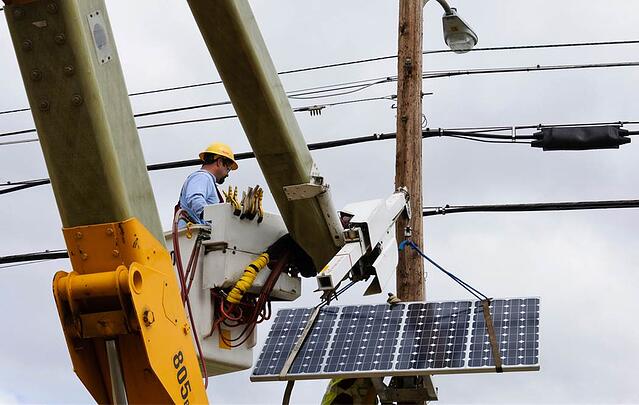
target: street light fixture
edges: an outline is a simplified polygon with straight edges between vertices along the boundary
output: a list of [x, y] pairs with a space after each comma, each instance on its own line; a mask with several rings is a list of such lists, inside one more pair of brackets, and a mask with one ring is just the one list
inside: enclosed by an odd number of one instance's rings
[[[478, 43], [478, 38], [474, 31], [464, 22], [462, 18], [457, 15], [457, 11], [455, 8], [451, 8], [445, 0], [436, 0], [443, 8], [445, 13], [442, 19], [444, 39], [449, 48], [456, 53], [464, 53], [469, 51]], [[428, 0], [424, 0], [424, 5], [425, 5]]]

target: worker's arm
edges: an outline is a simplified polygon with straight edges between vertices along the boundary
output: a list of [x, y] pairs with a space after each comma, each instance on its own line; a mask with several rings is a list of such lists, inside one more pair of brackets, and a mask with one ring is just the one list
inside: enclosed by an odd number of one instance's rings
[[187, 178], [180, 197], [180, 201], [181, 207], [187, 211], [192, 216], [194, 220], [201, 220], [205, 205], [215, 204], [220, 202], [215, 187], [213, 176], [204, 171], [197, 171]]

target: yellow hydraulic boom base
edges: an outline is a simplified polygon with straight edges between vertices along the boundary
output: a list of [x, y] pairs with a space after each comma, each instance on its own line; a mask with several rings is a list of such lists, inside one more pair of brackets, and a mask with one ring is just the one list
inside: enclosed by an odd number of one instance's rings
[[63, 231], [74, 272], [57, 272], [53, 282], [54, 295], [75, 372], [98, 403], [113, 403], [105, 341], [112, 340], [116, 341], [128, 402], [133, 403], [166, 403], [189, 404], [208, 403], [190, 326], [187, 319], [170, 256], [164, 246], [135, 218], [120, 222], [67, 228]]

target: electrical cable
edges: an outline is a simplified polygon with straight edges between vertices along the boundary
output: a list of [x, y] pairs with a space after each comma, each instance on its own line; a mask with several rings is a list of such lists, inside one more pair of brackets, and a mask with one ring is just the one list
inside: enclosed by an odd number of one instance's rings
[[528, 212], [551, 211], [585, 210], [608, 209], [631, 208], [639, 208], [639, 200], [604, 200], [602, 201], [559, 202], [551, 203], [500, 204], [490, 205], [447, 206], [439, 207], [424, 207], [422, 215], [425, 217], [429, 216], [468, 212]]
[[30, 262], [37, 261], [54, 260], [59, 259], [68, 258], [68, 254], [66, 249], [60, 249], [56, 250], [47, 250], [40, 252], [34, 252], [26, 254], [22, 254], [0, 257], [0, 264], [15, 263]]
[[421, 256], [460, 285], [479, 300], [481, 301], [484, 300], [491, 301], [488, 297], [452, 273], [446, 270], [441, 266], [422, 252], [420, 248], [411, 240], [404, 240], [399, 244], [398, 248], [401, 252], [406, 246], [410, 246], [414, 250]]
[[490, 140], [482, 139], [474, 137], [458, 135], [442, 135], [442, 136], [460, 139], [471, 141], [484, 143], [501, 144], [527, 144], [529, 145], [533, 142], [521, 141], [508, 141], [502, 140], [504, 141], [496, 140]]
[[[509, 204], [495, 205], [477, 205], [455, 206], [446, 205], [442, 207], [428, 206], [423, 207], [423, 217], [455, 213], [470, 212], [527, 212], [550, 211], [562, 211], [585, 210], [608, 209], [639, 208], [639, 200], [600, 200], [594, 201], [543, 203]], [[64, 249], [48, 250], [41, 252], [36, 252], [0, 257], [0, 264], [31, 264], [37, 262], [54, 260], [68, 258], [68, 254], [65, 248]]]
[[18, 109], [10, 110], [0, 111], [0, 115], [9, 114], [20, 112], [23, 112], [30, 111], [30, 108], [20, 108]]
[[[466, 75], [544, 71], [579, 69], [605, 68], [622, 67], [632, 67], [639, 66], [639, 62], [615, 62], [611, 63], [558, 65], [540, 66], [542, 65], [523, 67], [493, 68], [462, 70], [430, 71], [426, 71], [422, 73], [422, 79], [428, 79]], [[393, 82], [397, 80], [397, 76], [386, 76], [377, 78], [327, 85], [292, 91], [287, 93], [289, 98], [308, 99], [327, 97], [331, 97], [358, 92], [376, 85]], [[149, 91], [156, 92], [174, 90], [222, 83], [221, 81], [203, 83]], [[24, 111], [29, 110], [28, 108], [0, 112], [0, 114], [6, 114], [11, 112]], [[320, 94], [332, 92], [331, 94], [314, 97], [307, 96]], [[169, 112], [182, 111], [180, 108], [165, 110]], [[20, 131], [8, 134], [14, 135], [26, 132]], [[133, 96], [142, 94], [143, 93], [133, 93], [128, 96]], [[230, 103], [225, 101], [218, 105], [224, 105]], [[142, 117], [153, 113], [142, 113]], [[25, 130], [28, 132], [34, 132], [31, 130]], [[145, 94], [151, 94], [147, 91]], [[158, 114], [161, 112], [153, 112]]]
[[4, 269], [8, 268], [19, 267], [34, 264], [40, 263], [46, 261], [59, 260], [57, 259], [45, 259], [41, 260], [31, 261], [5, 265], [0, 266], [0, 269]]
[[[514, 137], [504, 135], [498, 136], [491, 134], [486, 134], [475, 132], [470, 132], [468, 136], [458, 135], [461, 131], [449, 131], [445, 129], [440, 129], [436, 130], [428, 128], [422, 132], [422, 138], [446, 137], [459, 138], [472, 141], [505, 144], [528, 144], [524, 142], [518, 142], [518, 139], [531, 139], [527, 136], [518, 136]], [[365, 136], [307, 144], [307, 147], [312, 151], [383, 140], [396, 139], [396, 133], [373, 133], [375, 134]], [[13, 182], [9, 182], [0, 186], [8, 186], [14, 184], [21, 184], [15, 187], [0, 189], [0, 195], [7, 194], [30, 188], [48, 184], [50, 183], [50, 179], [34, 179], [32, 180]], [[154, 164], [147, 165], [147, 171], [153, 171], [196, 166], [202, 163], [199, 159], [184, 160]], [[235, 155], [235, 160], [253, 159], [255, 156], [253, 152], [243, 152]], [[481, 140], [481, 138], [494, 139], [504, 139], [504, 141], [493, 141]], [[633, 121], [619, 121], [629, 124], [635, 124], [639, 122]], [[635, 132], [629, 135], [636, 135]], [[505, 139], [510, 139], [510, 141], [505, 141]]]
[[[631, 208], [639, 208], [639, 200], [599, 200], [595, 201], [580, 201], [545, 203], [507, 204], [479, 205], [446, 205], [442, 207], [423, 207], [422, 216], [427, 217], [437, 215], [443, 215], [464, 212], [526, 212], [549, 211], [564, 211], [587, 210]], [[17, 263], [31, 264], [37, 262], [61, 259], [65, 259], [69, 257], [66, 249], [58, 249], [0, 257], [0, 264]]]
[[[617, 63], [581, 64], [544, 66], [538, 65], [533, 67], [494, 68], [448, 71], [422, 72], [422, 78], [427, 79], [467, 75], [522, 72], [543, 71], [551, 71], [577, 69], [610, 68], [617, 67], [632, 67], [639, 66], [639, 62], [621, 62]], [[350, 85], [348, 81], [344, 86], [298, 93], [288, 96], [291, 98], [300, 98], [305, 95], [326, 93], [331, 91], [352, 90], [315, 97], [303, 97], [303, 99], [310, 99], [328, 97], [354, 93], [376, 85], [395, 81], [397, 77], [387, 77], [379, 79], [368, 79], [371, 83], [359, 85]], [[210, 117], [198, 119], [185, 120], [138, 126], [137, 129], [144, 129], [185, 124], [194, 123], [206, 122], [226, 119], [237, 118], [237, 115], [228, 115], [226, 116]], [[35, 128], [30, 129], [0, 133], [0, 137], [10, 136], [36, 132]], [[180, 107], [165, 111], [169, 112], [180, 111]], [[142, 114], [149, 115], [157, 112], [148, 112]], [[194, 107], [182, 107], [188, 109], [196, 107]], [[228, 102], [224, 101], [221, 105]]]
[[[469, 51], [472, 53], [494, 51], [561, 48], [583, 47], [600, 46], [638, 44], [639, 40], [622, 40], [620, 41], [607, 41], [593, 42], [571, 43], [547, 44], [510, 46], [474, 48]], [[377, 57], [314, 66], [281, 71], [277, 75], [284, 75], [333, 68], [392, 59], [397, 58], [397, 55], [389, 55], [385, 56]], [[221, 80], [179, 86], [175, 86], [151, 90], [130, 93], [129, 96], [135, 96], [187, 89], [191, 88], [222, 84]], [[423, 51], [423, 55], [454, 53], [449, 49], [443, 49], [439, 50], [435, 50]], [[18, 109], [5, 111], [0, 111], [0, 115], [18, 112], [29, 111], [29, 108]]]
[[634, 67], [639, 66], [639, 62], [617, 62], [613, 63], [578, 64], [566, 65], [550, 65], [546, 66], [538, 65], [531, 67], [490, 68], [484, 69], [475, 69], [451, 71], [429, 72], [424, 72], [422, 76], [423, 79], [430, 79], [466, 75], [489, 74], [512, 73], [526, 72], [543, 71], [554, 71], [580, 69], [609, 68], [620, 67]]
[[[227, 115], [223, 116], [218, 116], [167, 122], [144, 125], [136, 126], [138, 130], [153, 128], [214, 121], [237, 118], [237, 115]], [[163, 110], [152, 111], [134, 115], [134, 117], [147, 116], [158, 114], [170, 113], [175, 112], [231, 104], [230, 100], [221, 102], [209, 103]], [[374, 97], [346, 100], [331, 103], [321, 104], [325, 108], [330, 107], [374, 101], [379, 100], [392, 100], [397, 97], [394, 95], [387, 95], [389, 96]], [[12, 136], [21, 134], [34, 133], [37, 131], [34, 127], [30, 129], [3, 133], [0, 133], [0, 137]], [[306, 112], [312, 110], [316, 105], [297, 107], [293, 108], [293, 112]], [[38, 141], [36, 137], [30, 139], [8, 142], [4, 144], [18, 144]], [[424, 93], [427, 95], [433, 93]]]
[[0, 146], [5, 146], [9, 145], [22, 144], [28, 143], [39, 142], [39, 139], [37, 138], [32, 138], [28, 139], [15, 141], [12, 141], [0, 142]]
[[[422, 78], [427, 79], [468, 75], [523, 72], [542, 71], [551, 71], [577, 69], [610, 68], [617, 67], [632, 67], [639, 66], [639, 62], [621, 62], [617, 63], [581, 64], [544, 66], [538, 65], [531, 67], [495, 68], [448, 71], [422, 72]], [[338, 87], [326, 88], [318, 90], [289, 94], [289, 98], [312, 99], [319, 98], [330, 97], [354, 93], [376, 85], [386, 83], [397, 80], [396, 76], [377, 79], [369, 79], [364, 81], [371, 81], [370, 83], [358, 85], [350, 85], [351, 82], [346, 82], [344, 86]], [[136, 129], [144, 129], [169, 126], [237, 118], [237, 115], [221, 116], [169, 122], [139, 126]], [[166, 112], [172, 112], [181, 111], [184, 109], [203, 108], [200, 106], [193, 106], [189, 107], [182, 107], [166, 110], [161, 110], [144, 113], [144, 116]], [[0, 137], [10, 136], [36, 132], [35, 128], [22, 130], [0, 133]], [[314, 97], [300, 97], [315, 94], [315, 95], [332, 91], [336, 93]], [[218, 103], [213, 103], [213, 105], [223, 105], [231, 102], [225, 101]], [[22, 143], [20, 140], [14, 143]]]

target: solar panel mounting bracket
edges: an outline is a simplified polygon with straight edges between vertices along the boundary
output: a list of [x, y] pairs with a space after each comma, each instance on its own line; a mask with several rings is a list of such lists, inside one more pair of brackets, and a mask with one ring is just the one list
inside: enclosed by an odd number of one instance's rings
[[490, 311], [490, 300], [486, 299], [481, 301], [483, 312], [485, 322], [487, 331], [492, 352], [493, 360], [495, 365], [495, 369], [497, 373], [503, 373], [502, 361], [501, 356], [498, 345], [491, 314]]
[[281, 378], [285, 377], [296, 358], [309, 333], [312, 329], [319, 314], [322, 307], [320, 306], [316, 306], [310, 316], [301, 334], [297, 340], [285, 362], [279, 374]]
[[[379, 398], [382, 405], [387, 404], [411, 402], [419, 403], [425, 401], [434, 401], [438, 400], [438, 393], [436, 388], [433, 384], [429, 375], [411, 377], [416, 381], [415, 387], [406, 388], [390, 387], [383, 383], [383, 378], [370, 378], [376, 390]], [[408, 378], [406, 377], [398, 377], [401, 378]]]

